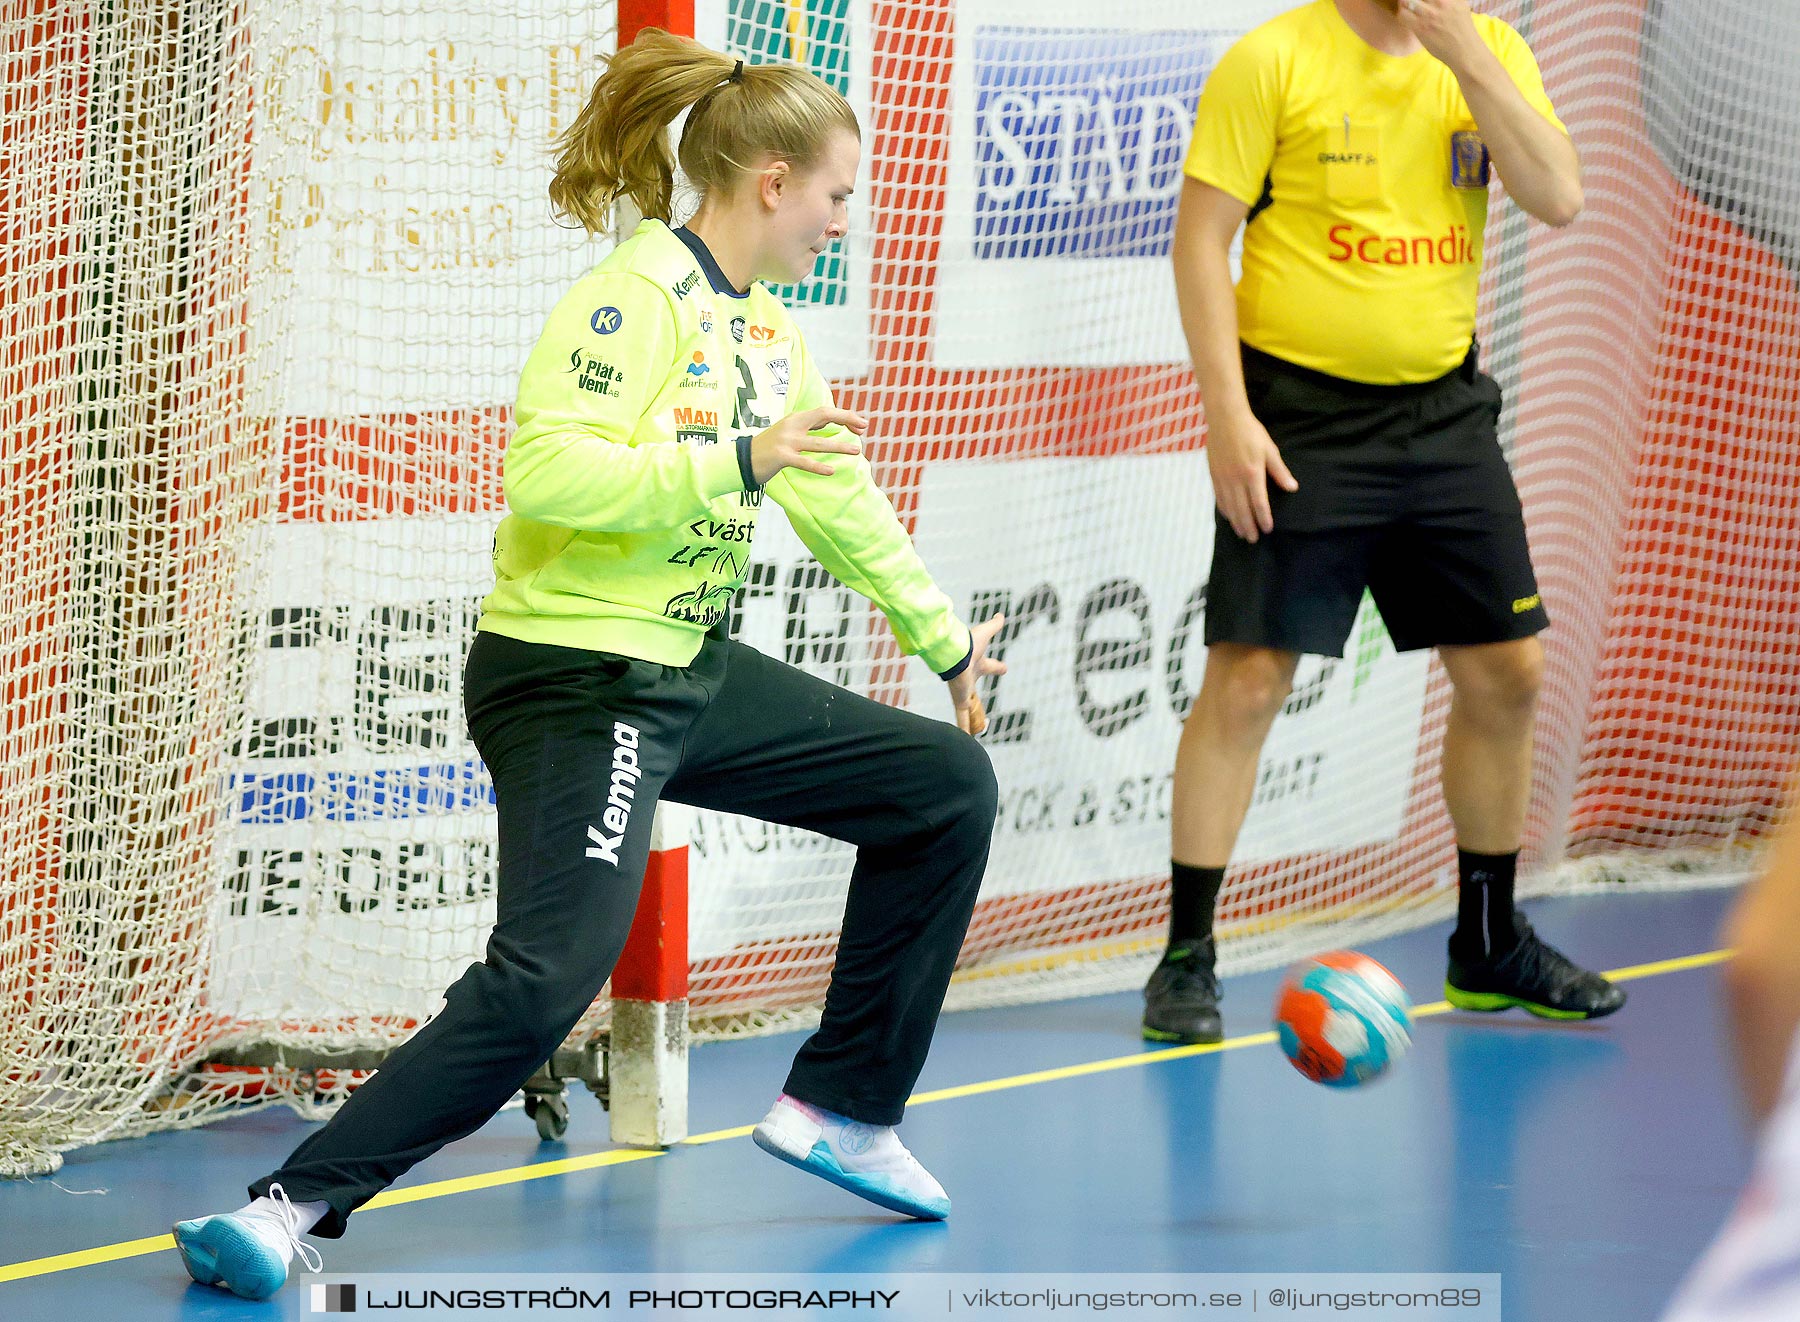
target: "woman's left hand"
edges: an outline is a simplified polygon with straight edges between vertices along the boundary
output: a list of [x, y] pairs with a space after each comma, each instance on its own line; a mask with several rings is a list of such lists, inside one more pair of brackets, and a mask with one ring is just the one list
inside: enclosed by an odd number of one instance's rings
[[984, 709], [976, 693], [976, 681], [983, 676], [1007, 673], [1006, 663], [985, 654], [993, 639], [1005, 622], [1004, 614], [996, 613], [989, 621], [971, 627], [971, 654], [969, 664], [947, 683], [955, 711], [958, 728], [971, 735], [979, 735], [986, 729], [987, 721]]

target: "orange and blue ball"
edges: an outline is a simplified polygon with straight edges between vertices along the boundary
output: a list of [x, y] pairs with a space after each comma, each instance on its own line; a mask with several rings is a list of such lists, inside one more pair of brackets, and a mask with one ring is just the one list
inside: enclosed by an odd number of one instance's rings
[[1277, 997], [1274, 1017], [1282, 1051], [1303, 1075], [1328, 1087], [1356, 1087], [1383, 1075], [1410, 1047], [1410, 1001], [1400, 981], [1379, 962], [1354, 951], [1335, 951], [1299, 962], [1288, 971]]

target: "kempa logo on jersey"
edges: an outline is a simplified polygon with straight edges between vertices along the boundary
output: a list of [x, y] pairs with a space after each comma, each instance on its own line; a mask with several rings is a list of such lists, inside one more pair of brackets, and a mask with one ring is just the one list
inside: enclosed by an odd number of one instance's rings
[[680, 282], [670, 287], [678, 300], [682, 300], [697, 287], [700, 282], [700, 274], [696, 271], [690, 271]]
[[1331, 248], [1329, 259], [1335, 262], [1359, 261], [1366, 264], [1386, 266], [1471, 265], [1479, 263], [1481, 257], [1473, 248], [1467, 227], [1457, 224], [1441, 235], [1390, 236], [1363, 230], [1354, 225], [1346, 223], [1332, 226], [1327, 235]]
[[642, 772], [639, 760], [640, 730], [621, 722], [615, 722], [611, 782], [607, 808], [602, 817], [602, 825], [613, 835], [606, 835], [594, 826], [587, 827], [587, 835], [592, 844], [585, 850], [586, 858], [606, 861], [617, 867], [619, 863], [618, 851], [628, 826], [637, 788]]

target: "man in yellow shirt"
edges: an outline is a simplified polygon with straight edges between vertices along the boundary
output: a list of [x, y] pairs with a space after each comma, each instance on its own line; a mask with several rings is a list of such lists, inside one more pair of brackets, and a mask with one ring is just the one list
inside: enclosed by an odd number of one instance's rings
[[[1479, 369], [1473, 335], [1490, 174], [1498, 174], [1514, 202], [1549, 225], [1568, 225], [1583, 206], [1578, 159], [1524, 40], [1500, 20], [1471, 14], [1466, 0], [1314, 0], [1255, 29], [1225, 53], [1202, 93], [1172, 251], [1183, 324], [1207, 411], [1208, 459], [1218, 510], [1206, 623], [1208, 658], [1201, 691], [1185, 724], [1175, 767], [1170, 947], [1146, 988], [1145, 1037], [1197, 1043], [1221, 1037], [1211, 920], [1223, 874], [1253, 795], [1259, 753], [1304, 652], [1340, 656], [1365, 588], [1372, 594], [1398, 649], [1436, 648], [1455, 690], [1443, 751], [1443, 788], [1458, 842], [1461, 893], [1445, 993], [1457, 1007], [1583, 1020], [1616, 1011], [1624, 993], [1539, 940], [1512, 902], [1530, 782], [1531, 733], [1544, 659], [1537, 635], [1549, 623], [1532, 571], [1518, 495], [1495, 435], [1501, 392]], [[1240, 225], [1245, 227], [1241, 281], [1233, 288], [1228, 252]]]

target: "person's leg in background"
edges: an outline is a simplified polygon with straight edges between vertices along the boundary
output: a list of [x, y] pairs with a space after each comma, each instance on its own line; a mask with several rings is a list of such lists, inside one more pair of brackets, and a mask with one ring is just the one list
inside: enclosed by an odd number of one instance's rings
[[1253, 797], [1261, 749], [1291, 689], [1298, 653], [1223, 641], [1208, 648], [1201, 689], [1183, 725], [1174, 768], [1171, 849], [1171, 909], [1167, 948], [1147, 987], [1143, 1034], [1149, 1040], [1187, 1043], [1220, 1041], [1223, 1035], [1218, 1006], [1214, 917], [1224, 874]]
[[1533, 731], [1546, 661], [1539, 635], [1549, 623], [1532, 565], [1520, 498], [1495, 433], [1502, 402], [1499, 387], [1471, 364], [1421, 396], [1405, 444], [1407, 516], [1388, 529], [1371, 555], [1370, 589], [1398, 648], [1435, 647], [1452, 686], [1452, 706], [1442, 749], [1442, 787], [1458, 845], [1459, 917], [1450, 944], [1445, 996], [1459, 1009], [1489, 1011], [1518, 1007], [1547, 1018], [1582, 1019], [1608, 1015], [1624, 1004], [1624, 992], [1543, 942], [1515, 907], [1514, 889], [1531, 788]]
[[[1238, 537], [1221, 517], [1216, 517], [1213, 561], [1208, 586], [1205, 631], [1207, 658], [1201, 689], [1185, 721], [1177, 753], [1172, 791], [1170, 930], [1164, 955], [1147, 982], [1141, 1032], [1145, 1040], [1186, 1044], [1216, 1042], [1222, 1039], [1214, 928], [1219, 893], [1236, 841], [1253, 803], [1261, 751], [1291, 689], [1300, 654], [1341, 655], [1361, 603], [1371, 534], [1359, 527], [1315, 534], [1278, 528], [1251, 544]], [[1329, 481], [1323, 473], [1308, 472], [1308, 481]]]
[[1457, 836], [1459, 871], [1458, 921], [1450, 939], [1446, 997], [1459, 1009], [1485, 1011], [1520, 1007], [1545, 1018], [1576, 1019], [1599, 1018], [1622, 1007], [1626, 995], [1606, 979], [1581, 967], [1541, 940], [1515, 907], [1514, 888], [1530, 790], [1533, 729], [1543, 667], [1542, 644], [1535, 636], [1507, 642], [1437, 649], [1453, 686], [1452, 708], [1443, 746], [1442, 788]]

